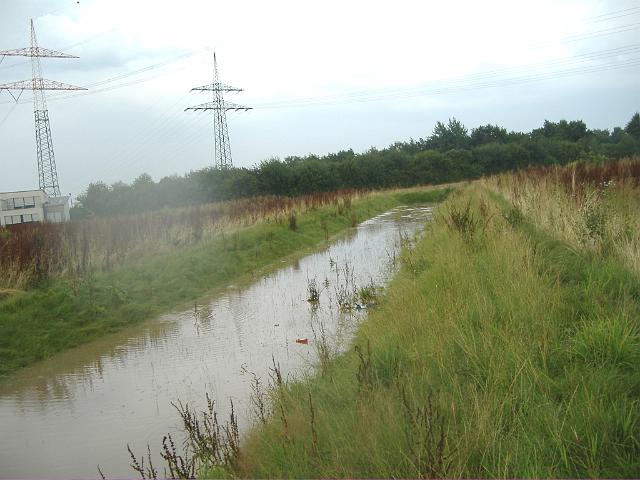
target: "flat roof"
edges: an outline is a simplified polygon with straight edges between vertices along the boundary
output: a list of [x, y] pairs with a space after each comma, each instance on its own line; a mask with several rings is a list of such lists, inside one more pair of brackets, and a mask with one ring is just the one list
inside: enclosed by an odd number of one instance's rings
[[0, 192], [0, 195], [7, 194], [19, 193], [36, 192], [44, 193], [46, 196], [46, 194], [47, 193], [40, 189], [34, 189], [30, 190], [22, 190], [16, 191]]

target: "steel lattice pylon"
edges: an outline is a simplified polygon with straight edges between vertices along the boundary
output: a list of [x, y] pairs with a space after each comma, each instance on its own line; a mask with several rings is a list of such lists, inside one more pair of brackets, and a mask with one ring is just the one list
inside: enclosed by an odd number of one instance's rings
[[193, 88], [192, 91], [211, 91], [213, 94], [213, 101], [187, 108], [185, 111], [190, 110], [197, 111], [214, 110], [214, 138], [215, 142], [214, 163], [214, 167], [220, 169], [227, 169], [233, 167], [226, 115], [227, 110], [249, 110], [252, 108], [225, 101], [223, 96], [223, 92], [240, 92], [242, 89], [220, 83], [216, 55], [214, 52], [214, 64], [213, 83], [211, 84]]
[[[45, 90], [87, 90], [84, 88], [45, 79], [42, 76], [40, 57], [63, 58], [79, 58], [68, 54], [38, 47], [33, 20], [31, 20], [31, 48], [0, 51], [0, 61], [6, 56], [23, 56], [31, 58], [32, 68], [32, 79], [0, 85], [0, 90], [6, 90], [10, 92], [16, 102], [24, 90], [33, 90], [33, 98], [39, 182], [39, 188], [51, 196], [57, 197], [61, 195], [58, 179], [45, 94]], [[20, 91], [17, 97], [11, 93], [12, 89]]]

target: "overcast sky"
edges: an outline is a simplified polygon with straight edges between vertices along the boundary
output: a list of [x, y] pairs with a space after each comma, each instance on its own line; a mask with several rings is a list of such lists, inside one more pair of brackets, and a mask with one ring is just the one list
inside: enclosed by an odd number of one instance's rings
[[[211, 83], [215, 48], [222, 81], [246, 90], [227, 95], [227, 100], [255, 108], [248, 112], [229, 113], [228, 121], [234, 165], [252, 166], [267, 158], [313, 153], [322, 154], [353, 148], [357, 153], [403, 140], [429, 136], [436, 122], [455, 116], [469, 128], [492, 122], [511, 130], [528, 131], [541, 125], [544, 120], [583, 119], [591, 129], [623, 126], [640, 107], [640, 1], [513, 1], [357, 1], [288, 2], [187, 0], [0, 0], [0, 50], [29, 47], [29, 19], [33, 17], [40, 46], [77, 55], [79, 59], [42, 59], [43, 77], [90, 88], [78, 96], [50, 92], [48, 106], [61, 190], [77, 196], [91, 181], [129, 182], [145, 171], [155, 179], [202, 168], [213, 164], [213, 118], [209, 113], [183, 112], [186, 107], [211, 100], [206, 94], [190, 93], [190, 88]], [[25, 91], [17, 105], [5, 90], [0, 93], [0, 191], [38, 188], [32, 94]], [[27, 58], [5, 57], [0, 66], [0, 84], [31, 78], [31, 68]]]

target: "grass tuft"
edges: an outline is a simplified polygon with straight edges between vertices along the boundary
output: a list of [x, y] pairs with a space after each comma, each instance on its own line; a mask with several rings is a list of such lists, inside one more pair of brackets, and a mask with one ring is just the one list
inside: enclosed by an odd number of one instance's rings
[[[249, 477], [631, 477], [640, 473], [640, 360], [639, 356], [640, 281], [621, 257], [553, 237], [546, 229], [540, 228], [526, 203], [509, 203], [496, 191], [473, 183], [447, 199], [424, 237], [416, 245], [406, 244], [401, 271], [387, 288], [359, 330], [354, 349], [331, 359], [324, 367], [325, 374], [280, 387], [273, 398], [281, 410], [280, 417], [255, 428], [245, 442], [235, 475]], [[309, 398], [313, 399], [313, 432], [309, 427]], [[300, 446], [316, 444], [318, 451]]]

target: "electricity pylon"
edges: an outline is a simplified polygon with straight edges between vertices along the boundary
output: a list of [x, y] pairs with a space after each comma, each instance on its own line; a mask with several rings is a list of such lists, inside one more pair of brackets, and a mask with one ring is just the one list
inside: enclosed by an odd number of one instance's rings
[[213, 94], [213, 101], [187, 108], [185, 111], [190, 110], [197, 111], [214, 110], [214, 138], [215, 142], [214, 163], [214, 168], [221, 169], [227, 169], [233, 167], [226, 116], [227, 110], [241, 110], [248, 111], [252, 107], [247, 107], [230, 102], [224, 101], [223, 92], [240, 92], [242, 89], [220, 83], [216, 57], [214, 52], [214, 64], [213, 83], [211, 84], [194, 88], [190, 91], [211, 91]]
[[[31, 58], [32, 68], [32, 79], [0, 85], [0, 90], [7, 90], [17, 103], [24, 90], [33, 90], [33, 97], [39, 181], [39, 188], [49, 195], [57, 198], [61, 195], [59, 185], [49, 121], [49, 117], [45, 94], [45, 90], [87, 90], [84, 88], [42, 78], [40, 57], [61, 58], [79, 58], [72, 55], [39, 47], [37, 41], [33, 20], [31, 20], [31, 47], [12, 50], [0, 51], [0, 62], [7, 56], [22, 56]], [[13, 94], [12, 90], [20, 91], [17, 96]]]

